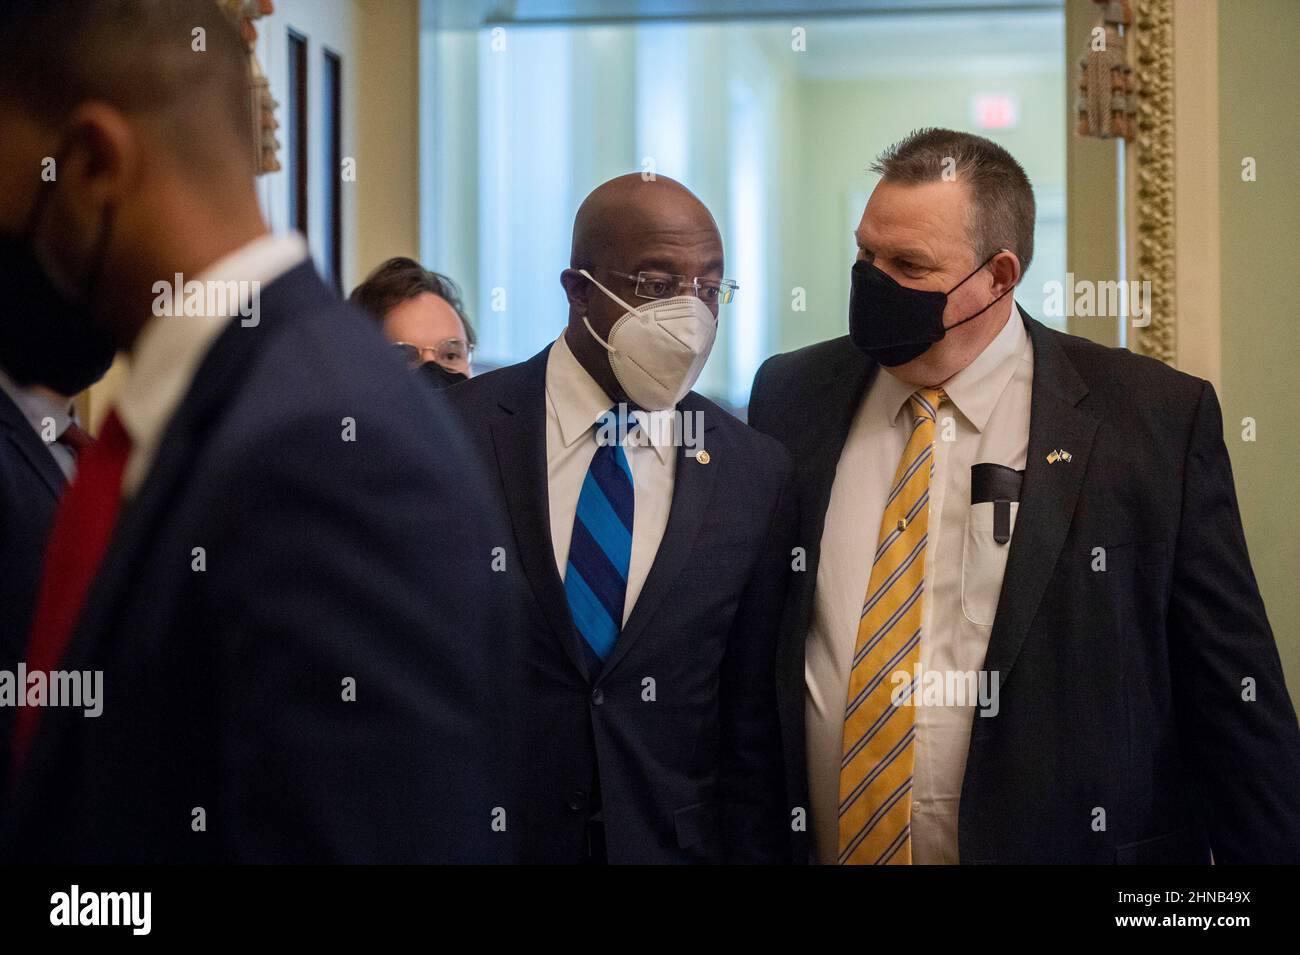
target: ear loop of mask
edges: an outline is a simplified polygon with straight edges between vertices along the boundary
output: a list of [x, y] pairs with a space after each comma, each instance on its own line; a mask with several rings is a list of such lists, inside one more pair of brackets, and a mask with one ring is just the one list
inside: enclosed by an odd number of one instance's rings
[[104, 213], [99, 233], [85, 274], [82, 278], [82, 300], [87, 301], [93, 298], [103, 274], [108, 247], [111, 239], [117, 209], [116, 205], [109, 204]]
[[27, 219], [24, 235], [35, 244], [36, 234], [44, 209], [58, 184], [57, 171], [61, 166], [70, 147], [65, 141], [53, 157], [53, 167], [56, 171], [54, 180], [41, 180], [41, 187]]
[[[638, 311], [629, 305], [618, 296], [609, 290], [598, 281], [585, 269], [580, 269], [578, 273], [586, 277], [604, 293], [625, 309], [628, 314]], [[586, 312], [583, 312], [583, 320], [589, 332], [595, 340], [611, 353], [617, 353], [616, 349], [611, 346], [595, 332], [588, 319]]]
[[[975, 313], [950, 326], [944, 326], [944, 334], [953, 329], [972, 320], [985, 312], [1014, 289], [1012, 286]], [[987, 266], [997, 255], [1009, 250], [1000, 248], [991, 255], [973, 271], [945, 294], [950, 295], [968, 280]]]
[[[116, 206], [109, 205], [103, 217], [89, 261], [79, 283], [81, 289], [64, 291], [77, 291], [81, 301], [89, 300], [95, 291], [103, 272], [104, 260], [115, 220]], [[29, 214], [24, 234], [31, 243], [31, 247], [39, 259], [49, 259], [39, 253], [38, 232], [42, 216], [58, 184], [57, 173], [54, 181], [42, 181], [42, 187]], [[54, 155], [54, 168], [58, 170], [69, 148], [66, 144]], [[74, 279], [60, 269], [60, 279], [66, 278], [70, 283]], [[49, 262], [45, 261], [42, 266], [49, 270]]]
[[[634, 365], [650, 378], [662, 387], [668, 387], [632, 356], [618, 351], [602, 339], [594, 330], [584, 311], [583, 320], [591, 336], [611, 354], [619, 354], [625, 360]], [[580, 269], [579, 273], [585, 276], [603, 292], [625, 309], [625, 316], [620, 318], [619, 322], [626, 321], [627, 314], [636, 313], [637, 309], [631, 307], [617, 295], [606, 288], [584, 269]]]

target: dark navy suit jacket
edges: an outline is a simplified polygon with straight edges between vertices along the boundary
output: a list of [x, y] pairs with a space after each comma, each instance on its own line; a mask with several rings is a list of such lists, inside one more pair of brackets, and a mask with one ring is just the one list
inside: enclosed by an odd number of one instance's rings
[[[17, 860], [68, 862], [277, 861], [431, 861], [505, 858], [505, 834], [492, 825], [510, 802], [496, 717], [509, 708], [510, 664], [505, 648], [488, 643], [505, 626], [493, 608], [504, 607], [483, 541], [505, 536], [480, 493], [487, 480], [470, 458], [462, 430], [395, 358], [372, 322], [341, 304], [305, 263], [262, 290], [260, 325], [244, 329], [236, 319], [213, 343], [162, 440], [146, 480], [125, 507], [64, 659], [63, 668], [104, 671], [103, 716], [86, 719], [79, 710], [46, 709], [18, 788], [6, 845]], [[196, 548], [202, 548], [206, 569], [196, 569]]]
[[[25, 652], [47, 536], [66, 478], [47, 446], [8, 395], [0, 389], [0, 670], [13, 671]], [[10, 741], [15, 709], [0, 706], [0, 787], [5, 783], [10, 762]]]
[[[974, 718], [959, 812], [959, 856], [963, 863], [1182, 863], [1217, 862], [1300, 862], [1300, 731], [1246, 549], [1218, 405], [1212, 385], [1150, 359], [1053, 331], [1021, 312], [1035, 351], [1028, 456], [1019, 506], [984, 668], [1000, 675], [999, 712], [992, 718]], [[800, 539], [809, 554], [808, 573], [797, 576], [786, 625], [789, 644], [798, 646], [807, 632], [827, 507], [848, 428], [878, 367], [844, 337], [772, 358], [758, 372], [749, 411], [752, 425], [781, 439], [799, 461]], [[1106, 572], [1096, 570], [1097, 547], [1106, 551]], [[1047, 459], [1056, 448], [1070, 452], [1070, 461]]]
[[519, 600], [526, 610], [526, 718], [519, 727], [523, 752], [519, 848], [524, 862], [574, 862], [583, 856], [586, 824], [597, 787], [605, 821], [608, 859], [614, 863], [785, 861], [790, 857], [790, 818], [784, 784], [775, 667], [777, 629], [790, 566], [791, 515], [784, 494], [790, 466], [784, 449], [693, 392], [678, 405], [681, 412], [702, 414], [708, 463], [699, 463], [693, 450], [677, 449], [675, 486], [668, 524], [645, 585], [610, 655], [596, 675], [589, 674], [554, 557], [552, 533], [571, 534], [571, 529], [549, 527], [545, 393], [547, 349], [525, 363], [491, 372], [439, 393], [462, 413], [491, 476], [483, 492], [505, 500], [514, 532], [505, 545]]

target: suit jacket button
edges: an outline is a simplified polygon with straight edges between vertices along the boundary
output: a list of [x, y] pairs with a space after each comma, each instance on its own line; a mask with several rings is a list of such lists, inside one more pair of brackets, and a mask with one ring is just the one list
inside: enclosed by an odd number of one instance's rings
[[603, 704], [604, 700], [603, 688], [597, 688], [592, 691], [591, 698], [592, 705], [599, 706]]
[[581, 790], [576, 790], [570, 796], [568, 802], [568, 806], [572, 811], [577, 812], [582, 811], [587, 806], [587, 795], [585, 791]]

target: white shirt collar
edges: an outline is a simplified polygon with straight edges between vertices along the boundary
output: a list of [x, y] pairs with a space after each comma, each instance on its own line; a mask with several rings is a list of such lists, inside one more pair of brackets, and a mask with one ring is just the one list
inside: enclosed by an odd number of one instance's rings
[[[139, 483], [152, 459], [154, 448], [189, 387], [194, 374], [213, 341], [237, 313], [238, 301], [230, 303], [224, 314], [202, 315], [151, 316], [141, 331], [129, 359], [129, 369], [116, 401], [116, 410], [132, 442], [133, 452], [123, 486], [128, 492]], [[268, 233], [242, 246], [192, 278], [199, 282], [257, 282], [263, 288], [307, 258], [307, 243], [297, 233], [274, 235]]]
[[19, 385], [0, 367], [0, 387], [11, 399], [36, 432], [43, 432], [45, 419], [49, 417], [54, 423], [56, 437], [62, 434], [76, 418], [74, 406], [70, 400], [66, 403], [53, 401], [45, 394], [33, 388]]
[[1015, 369], [1018, 357], [1027, 339], [1026, 331], [1013, 299], [1009, 317], [999, 333], [972, 362], [942, 385], [947, 398], [982, 433]]
[[[582, 438], [594, 435], [593, 426], [612, 406], [611, 399], [574, 356], [562, 333], [553, 345], [548, 355], [546, 374], [546, 393], [549, 406], [559, 425], [563, 446], [569, 447]], [[674, 409], [649, 412], [637, 410], [630, 413], [640, 426], [628, 432], [623, 443], [637, 444], [647, 441], [655, 450], [661, 460], [665, 460], [676, 440], [676, 417]]]
[[[967, 366], [941, 385], [948, 399], [981, 433], [1016, 367], [1016, 362], [1027, 341], [1026, 330], [1013, 300], [1010, 314], [1002, 329], [977, 357]], [[877, 386], [886, 389], [885, 409], [892, 427], [910, 397], [918, 388], [895, 377], [885, 368]]]

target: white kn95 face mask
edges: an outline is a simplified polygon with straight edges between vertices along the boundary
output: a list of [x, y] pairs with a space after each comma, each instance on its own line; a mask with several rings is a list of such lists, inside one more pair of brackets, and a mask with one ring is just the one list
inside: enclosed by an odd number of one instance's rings
[[592, 337], [607, 350], [614, 375], [630, 401], [647, 411], [671, 409], [690, 391], [700, 374], [712, 348], [716, 336], [717, 318], [697, 296], [683, 295], [651, 301], [634, 308], [603, 286], [586, 269], [580, 271], [606, 295], [625, 309], [625, 314], [613, 325], [607, 341], [596, 334], [585, 314], [582, 319]]

